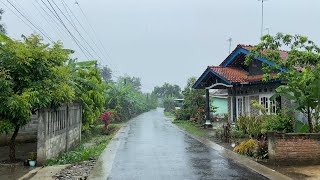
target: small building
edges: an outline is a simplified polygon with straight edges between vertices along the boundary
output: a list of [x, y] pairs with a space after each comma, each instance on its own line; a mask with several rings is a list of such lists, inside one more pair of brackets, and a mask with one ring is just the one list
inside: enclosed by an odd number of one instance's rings
[[[208, 66], [203, 73], [198, 79], [193, 86], [194, 89], [206, 89], [206, 100], [207, 98], [206, 107], [207, 117], [210, 117], [209, 93], [209, 89], [226, 89], [228, 96], [228, 109], [229, 119], [234, 122], [241, 114], [254, 114], [258, 115], [262, 112], [252, 107], [251, 102], [254, 100], [259, 102], [265, 108], [267, 113], [274, 113], [283, 107], [289, 107], [290, 101], [284, 97], [280, 97], [274, 100], [269, 99], [277, 92], [274, 90], [282, 84], [281, 79], [271, 79], [264, 82], [263, 77], [264, 73], [262, 69], [264, 64], [274, 66], [274, 64], [259, 56], [248, 65], [245, 64], [246, 55], [248, 55], [253, 46], [247, 45], [238, 45], [226, 59], [218, 66]], [[284, 59], [289, 55], [286, 51], [279, 51], [280, 56]], [[284, 69], [279, 66], [278, 71], [284, 71]]]
[[176, 98], [177, 99], [173, 99], [175, 108], [175, 110], [181, 109], [181, 108], [183, 105], [184, 99], [180, 99]]

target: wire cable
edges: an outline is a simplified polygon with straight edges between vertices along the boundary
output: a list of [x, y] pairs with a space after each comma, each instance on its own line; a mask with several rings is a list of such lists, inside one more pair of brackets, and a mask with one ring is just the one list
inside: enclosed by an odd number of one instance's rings
[[45, 33], [40, 29], [35, 24], [30, 21], [32, 20], [30, 20], [16, 7], [11, 1], [7, 0], [7, 1], [20, 15], [24, 18], [36, 29], [45, 37], [50, 41], [53, 43], [52, 39]]

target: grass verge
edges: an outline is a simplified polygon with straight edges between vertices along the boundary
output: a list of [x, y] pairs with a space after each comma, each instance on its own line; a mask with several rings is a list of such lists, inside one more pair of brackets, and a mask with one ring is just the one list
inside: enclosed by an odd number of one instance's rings
[[78, 162], [86, 161], [92, 159], [97, 159], [111, 140], [118, 130], [120, 129], [121, 125], [117, 124], [110, 124], [109, 128], [108, 132], [109, 131], [108, 135], [103, 134], [102, 131], [102, 126], [98, 126], [91, 129], [93, 130], [82, 135], [83, 137], [81, 144], [73, 150], [63, 154], [56, 158], [46, 160], [45, 165], [46, 166], [59, 165], [66, 164], [70, 164]]
[[176, 120], [174, 121], [173, 122], [173, 123], [182, 128], [188, 132], [197, 136], [204, 136], [206, 135], [206, 131], [203, 131], [205, 130], [198, 128], [200, 127], [196, 127], [196, 124], [190, 121], [184, 120]]
[[166, 117], [173, 118], [175, 117], [173, 113], [171, 112], [164, 112], [164, 114]]

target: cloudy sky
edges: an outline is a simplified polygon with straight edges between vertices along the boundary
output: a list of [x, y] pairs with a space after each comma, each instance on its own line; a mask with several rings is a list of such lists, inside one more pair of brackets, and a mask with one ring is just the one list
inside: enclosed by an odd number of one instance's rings
[[[152, 91], [153, 87], [167, 82], [184, 87], [188, 78], [192, 76], [199, 76], [208, 65], [218, 65], [228, 54], [229, 45], [227, 38], [232, 38], [232, 49], [238, 44], [258, 44], [261, 31], [261, 1], [255, 0], [77, 0], [84, 13], [81, 13], [79, 6], [75, 4], [75, 0], [54, 0], [62, 12], [49, 0], [74, 37], [90, 52], [91, 56], [84, 50], [84, 54], [68, 33], [43, 3], [44, 1], [49, 6], [48, 0], [0, 0], [0, 7], [6, 11], [3, 18], [9, 35], [15, 38], [20, 38], [21, 34], [28, 35], [36, 30], [31, 28], [20, 19], [25, 19], [8, 3], [11, 2], [26, 17], [54, 41], [62, 40], [67, 48], [76, 50], [74, 56], [81, 60], [97, 58], [101, 64], [110, 66], [113, 70], [116, 77], [126, 74], [142, 78], [143, 91]], [[264, 27], [269, 29], [271, 35], [279, 32], [304, 35], [320, 44], [320, 22], [320, 0], [269, 0], [264, 2]], [[63, 16], [69, 17], [70, 14], [70, 24]], [[72, 27], [72, 22], [81, 35]], [[62, 6], [64, 1], [67, 6]], [[268, 34], [268, 29], [263, 32]], [[19, 17], [12, 12], [13, 10]]]

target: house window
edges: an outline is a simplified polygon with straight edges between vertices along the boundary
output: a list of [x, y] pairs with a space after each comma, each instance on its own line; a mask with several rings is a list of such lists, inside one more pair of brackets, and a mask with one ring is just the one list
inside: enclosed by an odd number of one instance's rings
[[271, 100], [271, 96], [273, 95], [260, 95], [260, 98], [259, 99], [260, 103], [264, 108], [267, 114], [275, 114], [277, 111], [279, 104], [276, 100]]
[[241, 115], [248, 114], [250, 113], [250, 107], [249, 96], [238, 96], [236, 99], [236, 113], [238, 119]]
[[243, 105], [244, 107], [243, 102], [243, 97], [237, 97], [237, 118], [243, 114], [243, 108], [244, 110]]

